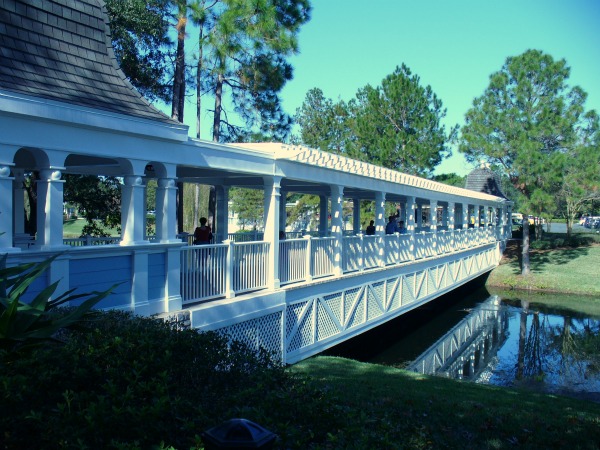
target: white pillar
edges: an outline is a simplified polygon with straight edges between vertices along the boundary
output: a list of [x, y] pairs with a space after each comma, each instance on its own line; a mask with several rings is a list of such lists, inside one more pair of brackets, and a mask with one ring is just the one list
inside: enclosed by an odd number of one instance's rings
[[279, 217], [279, 232], [285, 232], [287, 224], [287, 211], [286, 207], [287, 203], [287, 192], [282, 190], [281, 191], [280, 201], [279, 204], [280, 208]]
[[342, 262], [343, 240], [343, 193], [344, 187], [337, 185], [331, 185], [331, 235], [335, 238], [334, 249], [334, 274], [337, 276], [341, 276], [343, 272]]
[[410, 254], [411, 260], [415, 260], [415, 252], [416, 250], [415, 245], [416, 241], [415, 234], [415, 216], [417, 208], [415, 196], [407, 197], [406, 207], [407, 213], [407, 220], [406, 224], [407, 232], [410, 237]]
[[40, 170], [40, 180], [37, 181], [37, 236], [36, 243], [43, 250], [47, 250], [65, 247], [63, 243], [63, 200], [64, 180], [61, 180], [62, 173], [59, 168], [53, 167]]
[[463, 203], [462, 206], [462, 221], [463, 229], [469, 228], [468, 227], [470, 222], [468, 221], [470, 220], [469, 213], [469, 207], [468, 203]]
[[174, 178], [160, 178], [157, 180], [156, 199], [156, 233], [157, 241], [161, 243], [178, 242], [177, 236], [177, 186]]
[[218, 236], [222, 241], [229, 239], [228, 235], [229, 211], [228, 213], [229, 195], [229, 187], [220, 185], [215, 186], [216, 202], [216, 219], [214, 224], [212, 224], [215, 229], [213, 230], [214, 234]]
[[279, 266], [279, 219], [280, 209], [279, 204], [281, 200], [280, 188], [281, 177], [264, 177], [264, 222], [265, 226], [264, 233], [264, 240], [269, 243], [268, 261], [267, 286], [268, 289], [276, 289], [280, 287]]
[[433, 249], [433, 253], [434, 255], [438, 253], [438, 249], [437, 224], [437, 204], [438, 206], [437, 200], [430, 200], [430, 232], [433, 233], [432, 241]]
[[447, 229], [450, 234], [450, 243], [449, 241], [450, 252], [455, 251], [455, 240], [454, 236], [455, 236], [454, 232], [455, 224], [455, 202], [448, 202], [447, 208], [446, 213], [447, 211]]
[[122, 234], [121, 245], [133, 245], [147, 243], [144, 239], [145, 212], [144, 195], [145, 188], [142, 182], [142, 177], [138, 175], [129, 175], [124, 177], [124, 183], [122, 186], [122, 199], [121, 212]]
[[375, 219], [376, 231], [376, 235], [381, 236], [385, 235], [385, 229], [387, 221], [385, 217], [385, 208], [386, 192], [376, 192], [375, 207], [375, 212], [376, 216]]
[[430, 231], [432, 232], [436, 232], [437, 230], [437, 204], [438, 206], [437, 200], [430, 200]]
[[360, 232], [361, 232], [361, 228], [360, 199], [357, 198], [353, 198], [353, 234], [356, 235]]
[[[10, 251], [17, 251], [17, 249], [13, 248], [13, 216], [14, 212], [13, 203], [13, 184], [14, 178], [10, 177], [11, 171], [11, 165], [5, 164], [0, 164], [0, 234], [0, 252], [4, 253]], [[20, 213], [23, 217], [23, 209]], [[23, 195], [22, 189], [20, 194]]]
[[323, 195], [319, 196], [320, 200], [319, 219], [319, 236], [326, 236], [328, 229], [328, 197]]
[[453, 202], [449, 202], [446, 210], [447, 226], [449, 231], [450, 231], [454, 230], [455, 226], [455, 203]]
[[14, 178], [13, 185], [13, 205], [14, 227], [13, 232], [16, 234], [23, 234], [25, 231], [25, 215], [24, 213], [25, 209], [24, 202], [25, 190], [23, 186], [25, 178], [23, 169], [13, 169]]

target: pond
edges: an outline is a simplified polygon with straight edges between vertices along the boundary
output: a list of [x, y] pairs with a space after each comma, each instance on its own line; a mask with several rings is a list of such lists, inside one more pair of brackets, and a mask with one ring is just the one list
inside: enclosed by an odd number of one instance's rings
[[468, 295], [450, 294], [401, 317], [376, 330], [332, 349], [328, 353], [373, 363], [388, 365], [417, 372], [500, 386], [516, 386], [546, 392], [580, 397], [600, 401], [600, 299], [565, 296], [538, 296], [510, 293], [493, 295], [484, 288]]

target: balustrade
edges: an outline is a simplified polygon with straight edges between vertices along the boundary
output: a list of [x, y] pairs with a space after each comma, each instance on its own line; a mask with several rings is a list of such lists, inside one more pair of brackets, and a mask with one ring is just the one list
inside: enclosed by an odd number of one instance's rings
[[[244, 242], [242, 238], [219, 244], [200, 246], [190, 246], [182, 248], [181, 267], [182, 278], [181, 289], [183, 302], [202, 301], [220, 297], [229, 297], [245, 292], [266, 288], [268, 268], [269, 243], [259, 241]], [[481, 227], [475, 228], [415, 233], [415, 248], [411, 253], [411, 234], [399, 234], [376, 236], [357, 235], [342, 237], [342, 273], [350, 273], [381, 268], [439, 256], [480, 246], [502, 238], [507, 232], [500, 227]], [[279, 252], [279, 279], [281, 285], [309, 282], [315, 279], [334, 276], [334, 260], [335, 237], [314, 237], [307, 235], [301, 238], [280, 240], [278, 244]]]

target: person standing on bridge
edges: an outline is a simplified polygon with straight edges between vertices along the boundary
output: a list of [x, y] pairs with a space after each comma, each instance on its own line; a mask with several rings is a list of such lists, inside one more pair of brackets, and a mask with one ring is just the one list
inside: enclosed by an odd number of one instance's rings
[[200, 226], [195, 229], [194, 234], [194, 245], [206, 245], [210, 244], [213, 236], [212, 235], [211, 228], [207, 224], [207, 219], [203, 216], [200, 220]]
[[384, 231], [389, 235], [400, 232], [396, 221], [396, 217], [395, 215], [391, 215], [390, 217], [389, 215], [389, 220], [386, 226], [386, 230]]
[[375, 235], [375, 231], [376, 231], [374, 224], [374, 220], [371, 220], [369, 225], [366, 227], [365, 234], [368, 235]]

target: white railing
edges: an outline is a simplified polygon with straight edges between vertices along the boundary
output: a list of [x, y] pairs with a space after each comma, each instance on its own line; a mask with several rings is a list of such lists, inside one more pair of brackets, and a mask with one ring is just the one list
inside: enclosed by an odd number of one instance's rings
[[336, 239], [332, 237], [324, 237], [320, 238], [310, 238], [311, 242], [310, 249], [311, 247], [311, 269], [310, 273], [312, 278], [318, 278], [326, 276], [333, 275], [334, 271], [334, 263], [333, 259], [334, 251], [334, 247]]
[[233, 289], [235, 293], [240, 293], [265, 288], [267, 284], [268, 262], [268, 255], [269, 243], [265, 242], [243, 242], [241, 243], [233, 243]]
[[94, 237], [87, 235], [89, 236], [85, 236], [77, 238], [63, 238], [63, 244], [68, 245], [74, 247], [89, 246], [96, 245], [108, 245], [119, 244], [121, 240], [121, 236], [115, 237]]
[[[230, 297], [240, 293], [267, 288], [269, 269], [268, 263], [269, 244], [261, 241], [237, 242], [230, 240], [222, 244], [182, 247], [182, 296], [184, 302], [207, 300], [218, 297]], [[341, 241], [341, 273], [365, 271], [444, 255], [493, 242], [498, 231], [494, 227], [428, 232], [374, 236], [362, 235], [343, 237]], [[302, 238], [280, 240], [278, 244], [279, 252], [279, 285], [308, 282], [318, 278], [332, 276], [336, 273], [335, 254], [336, 237], [314, 237], [307, 235]]]
[[192, 246], [181, 248], [181, 294], [184, 302], [191, 300], [206, 300], [223, 296], [227, 296], [227, 258], [229, 246], [226, 244], [218, 244], [214, 245]]
[[279, 275], [281, 285], [285, 284], [307, 280], [310, 268], [306, 265], [309, 239], [290, 239], [279, 242]]

